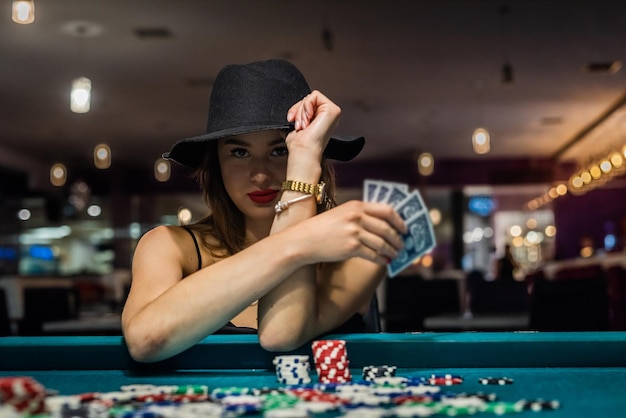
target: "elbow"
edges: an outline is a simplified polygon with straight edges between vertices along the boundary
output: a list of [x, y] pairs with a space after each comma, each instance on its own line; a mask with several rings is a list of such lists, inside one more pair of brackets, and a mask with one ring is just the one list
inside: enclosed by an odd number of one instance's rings
[[294, 332], [290, 332], [286, 329], [280, 330], [263, 330], [259, 329], [258, 335], [260, 344], [262, 348], [270, 352], [287, 352], [295, 350], [301, 346], [305, 342], [301, 336]]
[[124, 340], [130, 355], [133, 360], [144, 363], [156, 362], [164, 358], [163, 353], [166, 343], [165, 339], [145, 330], [144, 328], [131, 324], [123, 328]]

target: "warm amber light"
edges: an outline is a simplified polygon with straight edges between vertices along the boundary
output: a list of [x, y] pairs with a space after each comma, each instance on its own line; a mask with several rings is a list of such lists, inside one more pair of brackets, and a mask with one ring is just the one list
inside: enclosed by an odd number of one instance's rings
[[432, 154], [424, 152], [420, 155], [418, 159], [418, 170], [420, 174], [424, 176], [428, 176], [432, 174], [434, 170], [434, 159]]
[[476, 154], [485, 154], [489, 153], [490, 149], [490, 137], [489, 133], [486, 129], [482, 128], [477, 128], [474, 132], [472, 136], [472, 143], [473, 149]]
[[620, 153], [616, 152], [612, 153], [610, 159], [612, 165], [616, 168], [618, 168], [622, 166], [624, 161], [622, 156]]
[[584, 247], [580, 250], [580, 256], [584, 258], [587, 258], [592, 256], [594, 251], [592, 247], [588, 246]]
[[574, 188], [581, 188], [583, 185], [583, 181], [581, 177], [580, 176], [576, 176], [571, 179], [571, 183]]
[[430, 208], [429, 214], [431, 221], [435, 226], [440, 224], [442, 219], [442, 215], [440, 210], [436, 208], [432, 208], [431, 210]]
[[35, 11], [34, 0], [14, 0], [12, 4], [12, 19], [15, 23], [22, 24], [29, 24], [34, 22], [35, 16]]
[[590, 171], [591, 176], [595, 179], [597, 179], [601, 177], [602, 175], [602, 171], [598, 165], [595, 165], [591, 167], [589, 171]]
[[94, 164], [96, 168], [101, 169], [108, 169], [111, 165], [111, 152], [110, 147], [106, 144], [98, 144], [94, 149]]
[[50, 181], [52, 185], [58, 187], [62, 186], [66, 183], [67, 177], [67, 171], [66, 167], [62, 164], [59, 163], [52, 166], [50, 172]]
[[556, 188], [558, 195], [562, 196], [566, 194], [567, 194], [567, 186], [564, 184], [559, 184]]
[[169, 180], [171, 175], [171, 167], [169, 161], [161, 158], [156, 161], [154, 165], [154, 175], [156, 180], [160, 182], [165, 182]]

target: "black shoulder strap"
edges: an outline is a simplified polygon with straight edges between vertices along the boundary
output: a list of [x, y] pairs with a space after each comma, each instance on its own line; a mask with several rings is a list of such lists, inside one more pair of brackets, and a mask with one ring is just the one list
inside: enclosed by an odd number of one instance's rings
[[202, 260], [199, 245], [197, 240], [192, 230], [187, 227], [183, 226], [182, 228], [188, 232], [191, 236], [194, 242], [196, 249], [198, 260], [198, 269], [199, 271], [202, 267]]

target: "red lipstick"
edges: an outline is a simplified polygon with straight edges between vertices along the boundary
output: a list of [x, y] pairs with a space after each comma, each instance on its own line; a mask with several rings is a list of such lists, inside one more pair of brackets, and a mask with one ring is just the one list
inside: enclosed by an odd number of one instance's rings
[[248, 193], [249, 198], [255, 203], [259, 204], [263, 204], [268, 203], [272, 201], [276, 198], [278, 194], [278, 190], [268, 189], [260, 190]]

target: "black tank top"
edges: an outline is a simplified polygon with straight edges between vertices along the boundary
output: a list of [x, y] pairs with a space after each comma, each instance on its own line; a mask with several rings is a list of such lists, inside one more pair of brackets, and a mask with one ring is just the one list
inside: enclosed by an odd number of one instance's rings
[[[368, 330], [362, 315], [359, 314], [355, 314], [345, 323], [329, 333], [362, 333], [369, 332], [372, 330]], [[256, 334], [257, 330], [253, 328], [236, 326], [229, 321], [226, 325], [214, 333], [217, 334]], [[194, 233], [190, 228], [183, 226], [182, 228], [188, 232], [192, 238], [195, 246], [198, 259], [198, 270], [202, 269], [202, 260], [199, 245]]]

